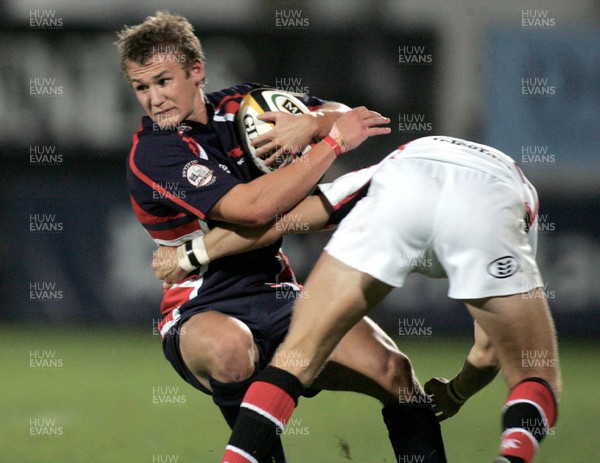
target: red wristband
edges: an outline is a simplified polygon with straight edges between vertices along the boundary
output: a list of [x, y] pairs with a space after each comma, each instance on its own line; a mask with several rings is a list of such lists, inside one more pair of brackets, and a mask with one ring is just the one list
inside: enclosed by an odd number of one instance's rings
[[338, 156], [342, 154], [342, 149], [335, 139], [330, 135], [328, 135], [322, 140], [328, 143], [332, 148], [333, 149], [336, 156]]

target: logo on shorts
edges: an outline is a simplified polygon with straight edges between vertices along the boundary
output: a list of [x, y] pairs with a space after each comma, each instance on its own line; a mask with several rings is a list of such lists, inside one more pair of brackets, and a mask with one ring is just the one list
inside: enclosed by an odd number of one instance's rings
[[211, 169], [205, 166], [198, 163], [198, 161], [192, 161], [185, 165], [183, 172], [183, 177], [187, 179], [191, 184], [197, 187], [202, 187], [210, 185], [216, 181], [216, 177]]
[[516, 258], [512, 256], [504, 256], [493, 261], [488, 265], [487, 270], [489, 274], [495, 278], [504, 279], [502, 278], [507, 278], [515, 274], [519, 269], [519, 264]]

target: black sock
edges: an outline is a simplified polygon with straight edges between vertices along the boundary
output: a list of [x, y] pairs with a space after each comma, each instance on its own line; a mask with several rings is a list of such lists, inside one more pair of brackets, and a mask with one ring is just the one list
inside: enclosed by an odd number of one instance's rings
[[526, 462], [522, 459], [518, 457], [510, 456], [505, 456], [502, 458], [504, 458], [510, 462], [511, 463], [524, 463]]
[[382, 411], [384, 419], [395, 454], [395, 460], [399, 463], [418, 461], [425, 463], [447, 463], [440, 426], [430, 405], [431, 404], [394, 404], [385, 406]]

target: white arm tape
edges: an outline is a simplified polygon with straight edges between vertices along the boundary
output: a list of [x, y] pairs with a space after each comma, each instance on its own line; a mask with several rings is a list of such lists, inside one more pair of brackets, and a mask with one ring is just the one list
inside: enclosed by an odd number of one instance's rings
[[202, 266], [206, 266], [210, 263], [210, 259], [207, 253], [203, 235], [192, 240], [192, 248], [195, 255], [198, 260]]
[[[203, 235], [192, 240], [191, 245], [191, 249], [196, 259], [200, 263], [200, 267], [206, 266], [210, 261], [206, 249]], [[186, 243], [177, 248], [177, 257], [179, 266], [186, 272], [190, 272], [197, 269], [198, 267], [194, 265], [191, 261], [186, 248]]]

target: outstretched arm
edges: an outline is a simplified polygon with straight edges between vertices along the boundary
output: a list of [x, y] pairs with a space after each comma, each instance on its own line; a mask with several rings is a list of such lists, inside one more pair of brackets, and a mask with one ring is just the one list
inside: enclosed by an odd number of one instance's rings
[[430, 379], [425, 385], [425, 393], [433, 395], [434, 407], [438, 420], [442, 421], [455, 415], [469, 398], [489, 384], [496, 376], [499, 371], [499, 363], [488, 336], [477, 322], [474, 326], [475, 341], [460, 372], [450, 382], [445, 378], [438, 377]]
[[224, 224], [224, 228], [217, 227], [209, 232], [204, 239], [210, 261], [226, 256], [254, 250], [268, 245], [289, 234], [307, 233], [322, 230], [328, 221], [331, 211], [331, 206], [321, 195], [314, 195], [305, 199], [287, 213], [278, 215], [276, 220], [267, 226], [258, 228], [250, 228], [228, 224]]
[[[290, 211], [277, 217], [277, 219], [267, 226], [250, 228], [232, 224], [227, 224], [211, 229], [204, 237], [195, 238], [188, 246], [191, 250], [200, 260], [200, 264], [205, 265], [210, 261], [230, 255], [246, 252], [266, 246], [289, 234], [307, 233], [320, 230], [326, 225], [333, 210], [323, 195], [314, 195], [305, 199]], [[155, 252], [151, 267], [155, 270], [157, 278], [164, 280], [168, 284], [172, 284], [184, 278], [190, 273], [191, 269], [184, 264], [182, 269], [181, 263], [186, 245], [182, 245], [179, 250], [179, 257], [177, 247], [161, 247]]]
[[[203, 237], [197, 238], [179, 247], [161, 247], [155, 252], [152, 265], [157, 277], [169, 284], [179, 281], [193, 270], [221, 257], [249, 251], [266, 246], [289, 234], [307, 233], [320, 230], [326, 226], [335, 226], [367, 192], [370, 180], [378, 165], [374, 165], [367, 168], [349, 173], [328, 184], [319, 185], [320, 194], [306, 198], [290, 211], [277, 216], [275, 221], [263, 227], [245, 227], [238, 225], [224, 223], [219, 227], [213, 229]], [[187, 252], [194, 255], [188, 257]]]

